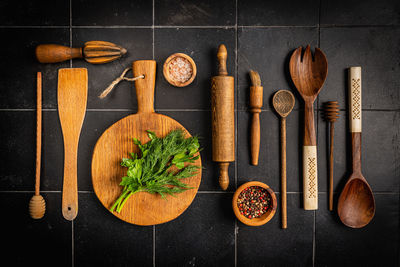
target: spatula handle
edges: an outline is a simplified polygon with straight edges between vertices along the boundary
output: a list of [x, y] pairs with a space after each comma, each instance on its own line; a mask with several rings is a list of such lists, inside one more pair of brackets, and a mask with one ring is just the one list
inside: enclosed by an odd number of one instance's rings
[[37, 59], [40, 63], [54, 63], [61, 62], [75, 58], [81, 58], [83, 57], [82, 48], [72, 48], [65, 46], [54, 44], [43, 44], [37, 46], [35, 51]]
[[314, 210], [318, 209], [318, 194], [317, 171], [317, 154], [316, 139], [314, 121], [314, 114], [313, 107], [312, 103], [305, 102], [305, 132], [304, 136], [303, 157], [303, 201], [305, 210]]
[[349, 111], [350, 119], [349, 117], [350, 125], [350, 132], [356, 132], [361, 133], [362, 123], [361, 124], [362, 113], [362, 109], [361, 94], [362, 90], [361, 83], [361, 67], [350, 67], [349, 70], [349, 85], [350, 113]]

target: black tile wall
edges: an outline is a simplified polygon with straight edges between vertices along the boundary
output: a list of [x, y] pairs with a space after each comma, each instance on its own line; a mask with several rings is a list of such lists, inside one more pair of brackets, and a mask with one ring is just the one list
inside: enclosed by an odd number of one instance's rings
[[316, 26], [319, 22], [319, 0], [294, 1], [287, 0], [275, 1], [251, 0], [250, 1], [242, 0], [238, 0], [238, 25], [243, 26], [294, 26], [292, 25], [301, 26]]
[[[54, 1], [50, 0], [38, 1], [21, 0], [23, 1], [3, 1], [0, 5], [0, 25], [9, 26], [68, 26], [70, 18], [70, 1], [66, 0]], [[6, 41], [6, 38], [2, 39]]]
[[394, 25], [400, 25], [400, 3], [395, 0], [388, 0], [376, 1], [372, 0], [360, 1], [354, 1], [340, 0], [338, 1], [321, 1], [321, 24], [324, 25]]
[[141, 0], [130, 1], [128, 0], [111, 1], [109, 2], [105, 1], [85, 0], [71, 0], [72, 10], [72, 25], [77, 26], [152, 26], [152, 14], [153, 6], [151, 1]]
[[31, 265], [36, 266], [52, 266], [56, 263], [57, 266], [72, 266], [72, 223], [63, 219], [61, 215], [61, 195], [58, 193], [41, 193], [46, 202], [46, 213], [44, 218], [40, 220], [32, 220], [29, 215], [28, 208], [29, 202], [34, 192], [6, 192], [2, 191], [0, 197], [3, 212], [6, 216], [3, 217], [1, 231], [2, 238], [7, 241], [7, 245], [2, 248], [2, 265], [7, 266], [27, 266]]
[[[291, 1], [230, 0], [218, 1], [109, 1], [77, 0], [36, 2], [24, 1], [1, 1], [0, 6], [0, 33], [5, 41], [1, 43], [0, 86], [0, 200], [5, 213], [1, 235], [6, 245], [1, 260], [11, 266], [43, 265], [78, 266], [377, 266], [399, 266], [400, 170], [400, 119], [399, 68], [400, 4], [396, 0], [336, 1], [321, 0]], [[91, 176], [91, 159], [94, 146], [104, 130], [123, 117], [136, 112], [137, 102], [133, 82], [122, 81], [104, 100], [97, 96], [134, 61], [140, 59], [155, 59], [157, 63], [155, 102], [156, 112], [172, 117], [200, 139], [203, 168], [199, 192], [190, 207], [178, 218], [168, 223], [146, 227], [131, 225], [116, 218], [101, 205], [93, 191]], [[328, 125], [322, 118], [322, 106], [325, 101], [338, 100], [341, 109], [339, 120], [335, 123], [334, 178], [335, 204], [351, 170], [351, 151], [347, 109], [347, 67], [362, 65], [363, 87], [362, 172], [372, 187], [377, 207], [375, 216], [371, 223], [362, 229], [351, 229], [344, 226], [337, 217], [337, 213], [328, 211]], [[304, 211], [302, 207], [302, 177], [303, 101], [292, 83], [288, 69], [289, 57], [295, 48], [308, 45], [321, 48], [327, 56], [329, 73], [321, 93], [315, 103], [315, 119], [318, 145], [319, 207], [318, 211]], [[57, 88], [58, 68], [83, 67], [88, 69], [89, 79], [88, 105], [79, 145], [78, 166], [79, 209], [77, 218], [72, 222], [64, 220], [61, 213], [63, 173], [63, 140], [57, 109]], [[287, 119], [287, 165], [288, 229], [282, 230], [280, 204], [271, 222], [259, 227], [249, 227], [236, 220], [231, 207], [232, 195], [236, 188], [247, 181], [258, 180], [268, 184], [280, 199], [280, 121], [272, 106], [272, 94], [280, 89], [292, 90], [296, 99], [295, 108]], [[236, 160], [229, 167], [230, 185], [225, 193], [218, 185], [219, 168], [212, 160], [210, 78], [217, 73], [216, 51], [221, 42], [228, 48], [228, 73], [235, 77]], [[39, 64], [33, 55], [37, 44], [52, 43], [81, 48], [89, 40], [102, 40], [112, 42], [127, 48], [128, 52], [122, 59], [103, 65], [92, 65], [82, 60], [73, 60], [55, 64]], [[34, 193], [36, 106], [36, 71], [43, 72], [43, 113], [41, 190], [47, 204], [47, 212], [42, 220], [32, 220], [28, 213], [28, 201]], [[261, 120], [261, 146], [258, 166], [250, 166], [249, 135], [250, 120], [249, 105], [250, 68], [260, 73], [264, 92]], [[186, 53], [196, 61], [198, 75], [189, 87], [177, 88], [167, 83], [162, 74], [163, 63], [168, 56], [178, 52]]]
[[210, 0], [200, 1], [190, 0], [177, 2], [172, 0], [155, 0], [155, 25], [182, 26], [218, 26], [235, 25], [236, 14], [235, 0], [224, 0], [216, 1]]

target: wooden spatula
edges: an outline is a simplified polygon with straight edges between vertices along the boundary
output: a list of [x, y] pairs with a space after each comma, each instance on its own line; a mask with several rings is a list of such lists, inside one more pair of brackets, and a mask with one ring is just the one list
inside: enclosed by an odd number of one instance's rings
[[62, 200], [62, 213], [65, 219], [72, 220], [77, 216], [78, 209], [77, 176], [77, 157], [79, 138], [86, 110], [88, 89], [88, 82], [87, 69], [83, 68], [71, 68], [69, 69], [60, 69], [58, 77], [58, 111], [62, 129], [64, 142], [64, 174]]

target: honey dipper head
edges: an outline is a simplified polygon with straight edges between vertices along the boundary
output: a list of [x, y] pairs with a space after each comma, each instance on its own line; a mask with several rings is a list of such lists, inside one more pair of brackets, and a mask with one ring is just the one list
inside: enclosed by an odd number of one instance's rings
[[40, 219], [44, 216], [46, 207], [46, 204], [44, 198], [40, 195], [34, 195], [31, 199], [29, 205], [29, 210], [30, 216], [34, 219]]
[[324, 103], [324, 119], [330, 122], [335, 122], [339, 117], [339, 106], [337, 101], [331, 101]]

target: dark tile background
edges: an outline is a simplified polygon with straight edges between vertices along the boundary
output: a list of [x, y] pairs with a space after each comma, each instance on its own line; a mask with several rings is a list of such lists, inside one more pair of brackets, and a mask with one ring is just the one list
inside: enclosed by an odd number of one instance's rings
[[[400, 216], [400, 75], [400, 4], [397, 0], [295, 1], [226, 0], [222, 1], [115, 1], [66, 0], [62, 1], [1, 1], [0, 6], [0, 33], [5, 41], [1, 42], [0, 87], [0, 198], [4, 214], [0, 233], [5, 244], [1, 260], [11, 266], [41, 265], [46, 266], [231, 266], [399, 266]], [[155, 110], [179, 120], [190, 132], [200, 136], [204, 149], [201, 153], [204, 168], [199, 193], [187, 211], [174, 221], [162, 225], [143, 227], [126, 224], [110, 214], [98, 201], [92, 189], [90, 163], [94, 145], [104, 130], [117, 120], [136, 111], [137, 103], [133, 83], [123, 82], [103, 101], [96, 98], [107, 85], [135, 60], [156, 58], [158, 66], [155, 100]], [[335, 156], [334, 187], [336, 200], [343, 187], [351, 167], [347, 112], [347, 67], [357, 65], [363, 66], [363, 172], [374, 192], [377, 207], [375, 219], [363, 229], [350, 229], [341, 224], [335, 212], [329, 212], [327, 208], [328, 175], [327, 126], [320, 110], [324, 101], [338, 100], [341, 108], [340, 118], [335, 125]], [[296, 48], [308, 44], [320, 47], [327, 54], [329, 70], [328, 78], [315, 105], [319, 162], [319, 210], [305, 212], [302, 207], [301, 148], [302, 144], [303, 104], [289, 77], [288, 63], [291, 52]], [[87, 67], [89, 74], [88, 108], [79, 145], [78, 164], [79, 213], [74, 222], [65, 221], [61, 214], [61, 197], [63, 169], [63, 147], [61, 129], [58, 118], [56, 93], [58, 69], [67, 67]], [[231, 198], [236, 187], [249, 180], [260, 180], [270, 185], [279, 195], [279, 120], [271, 105], [271, 94], [280, 89], [290, 89], [296, 95], [296, 105], [287, 122], [288, 229], [280, 230], [280, 208], [269, 224], [254, 228], [245, 226], [236, 220], [231, 210]], [[228, 72], [236, 78], [237, 161], [229, 167], [231, 182], [227, 192], [221, 191], [217, 183], [218, 169], [211, 159], [210, 77], [216, 74], [216, 49], [221, 42], [228, 47]], [[34, 57], [34, 48], [41, 43], [55, 43], [80, 47], [87, 41], [96, 39], [114, 42], [128, 49], [128, 53], [123, 59], [104, 65], [91, 65], [79, 60], [55, 64], [39, 64]], [[33, 221], [28, 214], [28, 201], [33, 194], [35, 167], [35, 114], [36, 100], [35, 79], [37, 70], [43, 72], [43, 132], [41, 189], [47, 203], [47, 212], [43, 220]], [[264, 89], [264, 103], [261, 115], [261, 139], [260, 164], [256, 167], [249, 165], [249, 69], [255, 69], [260, 73]], [[164, 79], [160, 71], [164, 60], [174, 52], [183, 52], [192, 56], [198, 66], [198, 74], [193, 84], [184, 88], [171, 87]]]

